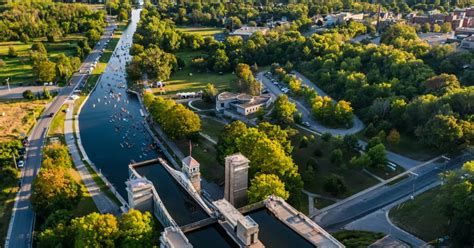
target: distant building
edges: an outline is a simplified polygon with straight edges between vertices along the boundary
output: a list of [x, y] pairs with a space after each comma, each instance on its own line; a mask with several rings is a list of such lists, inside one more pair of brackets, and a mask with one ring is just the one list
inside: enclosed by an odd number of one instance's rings
[[225, 157], [225, 179], [224, 198], [237, 208], [247, 205], [248, 172], [249, 164], [250, 161], [246, 157], [239, 153]]
[[471, 37], [468, 37], [462, 40], [461, 43], [460, 47], [465, 49], [474, 50], [474, 36], [469, 36]]
[[271, 103], [272, 99], [272, 95], [268, 95], [252, 96], [247, 94], [239, 93], [226, 92], [222, 92], [217, 96], [216, 101], [216, 111], [221, 112], [231, 110], [235, 111], [239, 114], [245, 116], [257, 112], [260, 108], [264, 108], [268, 107]]
[[244, 26], [240, 28], [235, 30], [228, 35], [233, 36], [239, 36], [243, 38], [243, 39], [247, 39], [251, 37], [255, 32], [259, 31], [265, 34], [269, 31], [269, 28], [265, 27], [254, 27]]
[[324, 19], [324, 25], [327, 26], [333, 26], [341, 24], [343, 24], [348, 21], [362, 21], [364, 17], [364, 14], [362, 13], [357, 14], [353, 14], [349, 12], [340, 12], [342, 13], [335, 14], [331, 14], [327, 15]]
[[437, 24], [441, 25], [445, 23], [450, 23], [453, 30], [458, 30], [456, 29], [466, 27], [470, 28], [474, 27], [474, 8], [473, 7], [469, 8], [461, 9], [456, 9], [450, 13], [441, 13], [438, 11], [430, 11], [426, 14], [420, 15], [416, 13], [412, 13], [407, 16], [408, 20], [413, 24], [424, 25], [427, 23], [431, 25]]
[[186, 174], [194, 188], [197, 192], [201, 192], [201, 187], [200, 168], [200, 164], [193, 157], [189, 156], [182, 160], [182, 172]]

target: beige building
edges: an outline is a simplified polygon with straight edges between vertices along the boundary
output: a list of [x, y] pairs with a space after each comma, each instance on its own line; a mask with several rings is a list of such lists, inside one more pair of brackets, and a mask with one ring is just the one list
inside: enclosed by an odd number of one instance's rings
[[247, 39], [254, 34], [254, 33], [259, 31], [265, 34], [269, 31], [269, 28], [265, 27], [254, 27], [244, 26], [240, 28], [235, 30], [228, 35], [233, 36], [239, 36], [243, 38], [243, 39]]
[[253, 96], [247, 94], [239, 93], [226, 92], [222, 92], [217, 96], [216, 101], [216, 111], [221, 112], [228, 110], [234, 110], [239, 114], [245, 116], [257, 112], [260, 108], [264, 108], [268, 107], [271, 103], [272, 99], [271, 95], [267, 95]]

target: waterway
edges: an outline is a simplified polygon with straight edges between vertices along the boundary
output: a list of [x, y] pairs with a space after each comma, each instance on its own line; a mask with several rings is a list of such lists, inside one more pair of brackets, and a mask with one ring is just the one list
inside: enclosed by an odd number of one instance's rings
[[315, 247], [309, 242], [280, 221], [271, 213], [265, 208], [260, 210], [255, 211], [248, 214], [252, 219], [258, 223], [259, 227], [259, 239], [266, 247], [279, 248], [293, 247], [304, 248], [309, 247]]
[[129, 48], [140, 17], [141, 9], [133, 9], [132, 13], [131, 22], [123, 33], [111, 58], [96, 88], [91, 94], [81, 111], [79, 118], [79, 124], [82, 143], [87, 154], [90, 159], [116, 188], [119, 193], [126, 199], [125, 181], [128, 177], [128, 166], [131, 161], [141, 161], [158, 157], [157, 151], [151, 149], [152, 139], [144, 128], [144, 121], [140, 114], [140, 106], [137, 96], [126, 93], [125, 69], [126, 61], [130, 59]]

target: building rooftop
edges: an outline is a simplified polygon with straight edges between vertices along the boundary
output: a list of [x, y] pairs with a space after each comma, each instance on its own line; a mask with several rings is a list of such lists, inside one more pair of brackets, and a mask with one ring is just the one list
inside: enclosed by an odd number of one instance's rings
[[244, 216], [231, 204], [226, 200], [224, 199], [220, 199], [222, 200], [214, 201], [213, 203], [218, 209], [220, 213], [222, 213], [230, 223], [234, 226], [236, 226], [239, 221], [244, 227], [249, 228], [256, 227], [259, 225], [249, 216]]
[[170, 245], [166, 247], [187, 248], [191, 248], [193, 247], [186, 237], [180, 229], [176, 227], [166, 227], [162, 233], [161, 240], [162, 238], [162, 243], [167, 243], [165, 244]]
[[269, 30], [267, 27], [254, 27], [244, 26], [240, 28], [236, 30], [235, 30], [230, 34], [232, 35], [236, 35], [249, 36], [258, 31], [265, 33]]
[[337, 240], [306, 216], [295, 209], [283, 200], [283, 199], [273, 196], [269, 196], [265, 201], [265, 205], [267, 209], [273, 213], [278, 219], [303, 237], [314, 245], [318, 247], [322, 247], [329, 248], [336, 247], [334, 248], [344, 247], [344, 245]]
[[186, 157], [181, 161], [185, 164], [190, 168], [200, 167], [199, 166], [199, 162], [192, 157], [190, 156]]
[[245, 157], [245, 156], [240, 153], [235, 153], [237, 154], [230, 155], [225, 158], [226, 162], [228, 159], [231, 163], [236, 164], [243, 164], [251, 162]]

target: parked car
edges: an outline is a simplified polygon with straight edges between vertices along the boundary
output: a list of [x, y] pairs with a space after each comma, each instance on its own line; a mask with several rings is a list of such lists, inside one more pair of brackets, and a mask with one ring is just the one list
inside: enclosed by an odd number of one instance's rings
[[310, 126], [309, 122], [305, 122], [307, 121], [303, 122], [302, 121], [302, 125], [306, 127], [310, 127]]
[[49, 117], [53, 117], [54, 115], [54, 113], [50, 113], [49, 116]]
[[19, 169], [20, 168], [23, 168], [24, 166], [24, 161], [22, 160], [20, 160], [17, 165]]

